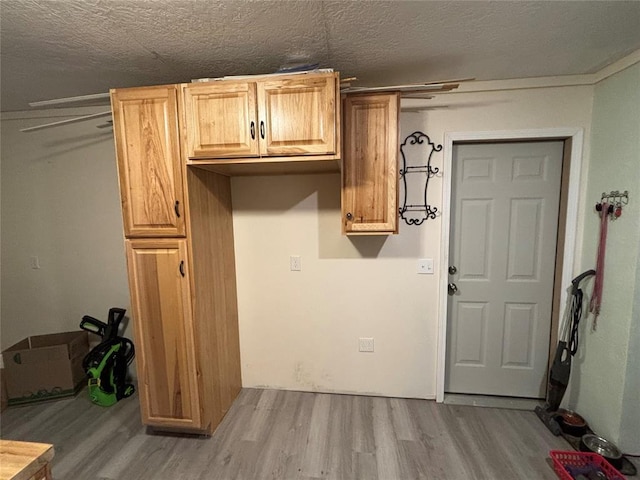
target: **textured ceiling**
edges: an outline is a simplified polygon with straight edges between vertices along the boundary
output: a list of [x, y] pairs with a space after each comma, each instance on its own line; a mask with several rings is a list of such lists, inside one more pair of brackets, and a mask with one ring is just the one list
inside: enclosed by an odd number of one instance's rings
[[299, 58], [337, 69], [344, 76], [358, 76], [360, 85], [379, 85], [475, 76], [481, 80], [591, 73], [640, 48], [640, 1], [565, 1], [517, 2], [338, 1], [86, 0], [0, 0], [1, 34], [0, 42], [1, 110], [27, 109], [26, 102], [61, 97], [106, 92], [108, 88], [188, 81], [193, 78], [240, 74], [271, 73], [289, 60]]

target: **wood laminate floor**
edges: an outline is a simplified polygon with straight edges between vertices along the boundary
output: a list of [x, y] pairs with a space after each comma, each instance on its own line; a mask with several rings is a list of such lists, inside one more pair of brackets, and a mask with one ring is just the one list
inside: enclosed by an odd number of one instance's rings
[[176, 479], [314, 480], [319, 479], [405, 480], [412, 479], [556, 479], [548, 455], [550, 449], [571, 450], [566, 442], [548, 432], [533, 412], [438, 404], [433, 401], [266, 390], [244, 389], [213, 436], [203, 437], [149, 434], [141, 424], [137, 397], [129, 398], [108, 409], [91, 404], [85, 390], [76, 398], [38, 405], [8, 408], [1, 416], [1, 438], [54, 444], [53, 476], [55, 480]]

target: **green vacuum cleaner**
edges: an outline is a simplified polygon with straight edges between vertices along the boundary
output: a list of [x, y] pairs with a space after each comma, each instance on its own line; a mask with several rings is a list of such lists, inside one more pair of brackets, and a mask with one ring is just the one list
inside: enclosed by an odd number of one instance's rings
[[135, 387], [127, 381], [127, 368], [135, 356], [134, 344], [127, 338], [118, 335], [118, 330], [121, 322], [124, 317], [126, 310], [121, 308], [110, 308], [108, 316], [108, 324], [89, 316], [85, 315], [80, 324], [80, 328], [100, 336], [103, 340], [87, 354], [83, 360], [83, 367], [88, 377], [88, 384], [89, 394], [92, 402], [102, 406], [110, 406], [122, 399], [131, 396], [135, 391]]

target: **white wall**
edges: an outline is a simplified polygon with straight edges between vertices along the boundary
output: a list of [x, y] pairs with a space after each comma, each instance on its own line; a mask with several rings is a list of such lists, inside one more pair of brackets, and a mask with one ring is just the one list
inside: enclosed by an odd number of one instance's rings
[[[243, 376], [244, 385], [306, 390], [349, 392], [425, 398], [435, 397], [436, 338], [441, 219], [430, 220], [420, 227], [401, 225], [399, 236], [347, 238], [340, 235], [340, 176], [330, 175], [233, 178], [233, 192]], [[83, 313], [103, 318], [110, 306], [129, 306], [114, 150], [110, 132], [94, 128], [100, 120], [22, 135], [17, 130], [49, 119], [27, 119], [8, 114], [2, 122], [2, 348], [29, 335], [76, 328]], [[585, 127], [585, 138], [589, 138], [593, 88], [589, 86], [542, 88], [519, 88], [519, 82], [502, 83], [513, 90], [447, 94], [425, 102], [412, 102], [428, 108], [418, 113], [402, 112], [402, 138], [417, 129], [427, 133], [437, 142], [442, 144], [445, 132], [560, 127]], [[416, 275], [417, 258], [434, 258], [436, 276]], [[437, 177], [430, 183], [430, 201], [437, 207], [442, 206], [442, 181]], [[375, 338], [375, 353], [366, 354], [356, 351], [359, 336]], [[289, 255], [302, 256], [302, 272], [289, 272]], [[32, 271], [28, 259], [38, 254], [42, 268]], [[433, 156], [434, 165], [441, 166], [442, 152]]]
[[622, 450], [640, 453], [640, 374], [638, 370], [640, 363], [640, 217], [640, 62], [600, 83], [595, 86], [591, 146], [591, 155], [586, 202], [588, 207], [584, 224], [584, 250], [582, 258], [582, 269], [594, 268], [600, 219], [593, 209], [603, 193], [615, 190], [629, 190], [629, 204], [625, 206], [621, 218], [609, 224], [601, 314], [594, 332], [592, 318], [584, 322], [579, 353], [572, 377], [571, 404], [580, 411], [600, 434], [620, 444]]
[[[347, 392], [409, 397], [435, 398], [438, 287], [441, 223], [439, 217], [418, 227], [401, 224], [398, 236], [347, 238], [340, 236], [339, 175], [233, 178], [234, 225], [236, 244], [243, 384], [248, 387], [261, 386], [300, 390]], [[593, 86], [572, 86], [548, 88], [519, 88], [520, 82], [503, 82], [503, 86], [513, 90], [446, 94], [426, 102], [404, 102], [405, 107], [423, 105], [426, 109], [417, 113], [404, 112], [401, 116], [402, 138], [416, 130], [422, 130], [438, 143], [443, 143], [445, 132], [528, 129], [532, 128], [577, 127], [585, 129], [585, 138], [589, 138]], [[434, 258], [436, 276], [416, 275], [417, 258]], [[436, 177], [430, 184], [430, 202], [438, 208], [442, 205], [442, 181]], [[358, 352], [358, 337], [375, 337], [374, 354]], [[302, 272], [289, 272], [289, 255], [302, 255]], [[442, 153], [434, 153], [434, 166], [441, 166]], [[589, 147], [585, 145], [584, 154], [587, 159]]]
[[[82, 316], [86, 314], [105, 320], [109, 308], [113, 306], [128, 308], [129, 302], [113, 138], [110, 128], [96, 129], [104, 120], [89, 121], [30, 133], [20, 133], [18, 129], [102, 110], [85, 108], [2, 114], [1, 130], [1, 260], [1, 345], [3, 350], [26, 336], [62, 331], [77, 330]], [[31, 256], [39, 257], [40, 269], [31, 269]]]

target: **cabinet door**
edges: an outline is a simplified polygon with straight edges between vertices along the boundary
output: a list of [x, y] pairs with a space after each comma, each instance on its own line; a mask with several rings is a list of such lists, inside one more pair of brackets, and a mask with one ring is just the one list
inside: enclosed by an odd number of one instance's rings
[[125, 235], [129, 237], [165, 237], [185, 235], [184, 216], [182, 210], [184, 204], [178, 130], [177, 103], [177, 86], [164, 86], [113, 90], [111, 95], [117, 158]]
[[258, 150], [256, 115], [256, 83], [223, 81], [188, 85], [184, 87], [185, 115], [185, 122], [187, 134], [187, 154], [190, 159], [237, 157], [255, 157], [259, 155]]
[[260, 144], [260, 151], [263, 156], [296, 155], [319, 155], [336, 153], [336, 90], [337, 76], [332, 74], [311, 75], [299, 75], [286, 79], [261, 80], [257, 82], [258, 92], [258, 101]]
[[171, 239], [130, 240], [126, 242], [130, 290], [135, 330], [136, 362], [139, 380], [139, 393], [143, 422], [147, 425], [195, 429], [201, 428], [195, 352], [195, 343], [187, 261], [186, 240]]
[[384, 234], [397, 233], [397, 195], [398, 119], [400, 97], [399, 93], [346, 96], [344, 103], [344, 144], [342, 205], [343, 223], [343, 234]]

